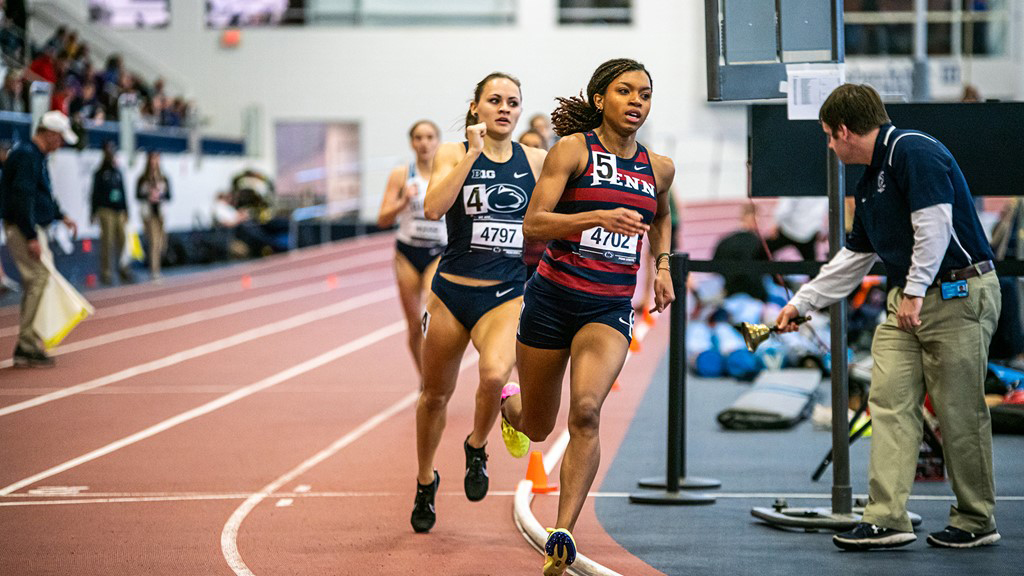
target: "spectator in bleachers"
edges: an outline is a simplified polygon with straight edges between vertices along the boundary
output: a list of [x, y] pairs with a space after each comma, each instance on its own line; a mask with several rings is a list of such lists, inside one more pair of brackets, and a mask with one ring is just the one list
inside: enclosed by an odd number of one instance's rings
[[57, 79], [56, 62], [57, 49], [53, 46], [47, 45], [31, 63], [29, 68], [34, 73], [44, 80], [51, 83], [56, 83]]
[[68, 34], [66, 26], [61, 25], [56, 28], [53, 34], [45, 43], [45, 48], [53, 48], [56, 52], [64, 48]]
[[94, 119], [96, 113], [100, 106], [95, 94], [95, 84], [90, 82], [83, 85], [82, 86], [78, 95], [71, 100], [68, 107], [72, 120], [79, 124], [83, 124], [85, 121]]
[[4, 81], [3, 86], [0, 90], [0, 110], [18, 112], [26, 112], [23, 96], [23, 86], [22, 71], [12, 68], [8, 70]]
[[151, 151], [147, 153], [146, 166], [137, 183], [136, 195], [139, 200], [147, 239], [149, 246], [150, 273], [152, 279], [157, 280], [161, 278], [161, 260], [166, 246], [162, 204], [171, 199], [171, 191], [169, 181], [162, 171], [160, 164], [160, 153]]
[[90, 84], [94, 82], [94, 73], [88, 45], [82, 44], [76, 56], [69, 60], [68, 65], [68, 74], [74, 77], [79, 85]]
[[50, 105], [50, 109], [60, 111], [66, 115], [70, 116], [69, 110], [69, 106], [72, 94], [66, 82], [63, 78], [57, 81], [53, 86]]
[[125, 240], [125, 227], [128, 219], [127, 206], [123, 176], [116, 160], [116, 147], [113, 140], [108, 140], [104, 145], [102, 161], [93, 178], [91, 201], [91, 220], [100, 226], [100, 279], [105, 284], [112, 284], [113, 270], [116, 265], [122, 283], [132, 282], [131, 272], [122, 263], [121, 256], [124, 250]]

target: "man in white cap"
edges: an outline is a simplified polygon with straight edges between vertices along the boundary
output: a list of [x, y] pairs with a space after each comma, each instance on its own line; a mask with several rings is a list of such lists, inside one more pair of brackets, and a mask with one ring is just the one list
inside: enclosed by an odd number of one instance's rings
[[63, 214], [53, 194], [45, 156], [61, 147], [64, 142], [73, 146], [78, 140], [66, 115], [58, 111], [50, 111], [43, 115], [31, 140], [20, 142], [11, 150], [0, 179], [0, 216], [3, 220], [9, 250], [22, 277], [23, 294], [21, 303], [19, 336], [13, 355], [13, 362], [16, 367], [48, 367], [54, 365], [54, 360], [47, 355], [40, 339], [32, 326], [49, 273], [41, 260], [42, 248], [48, 241], [44, 228], [54, 221], [61, 220], [77, 236], [77, 225], [73, 220]]

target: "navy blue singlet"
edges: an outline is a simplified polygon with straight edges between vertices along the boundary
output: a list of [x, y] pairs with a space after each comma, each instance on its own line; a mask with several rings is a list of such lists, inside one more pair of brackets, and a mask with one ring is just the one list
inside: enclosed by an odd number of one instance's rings
[[[476, 160], [455, 201], [446, 214], [448, 244], [437, 271], [477, 279], [525, 282], [525, 265], [522, 260], [523, 248], [522, 221], [535, 185], [535, 179], [525, 153], [520, 144], [512, 142], [513, 156], [504, 163], [493, 162], [482, 153]], [[468, 150], [468, 142], [463, 142], [464, 147]]]

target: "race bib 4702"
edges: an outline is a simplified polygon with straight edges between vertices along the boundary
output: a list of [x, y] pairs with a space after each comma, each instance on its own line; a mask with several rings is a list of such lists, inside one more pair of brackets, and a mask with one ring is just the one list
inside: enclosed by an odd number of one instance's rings
[[585, 230], [581, 234], [579, 255], [586, 258], [624, 264], [635, 264], [637, 260], [638, 235], [626, 235], [610, 232], [599, 226]]

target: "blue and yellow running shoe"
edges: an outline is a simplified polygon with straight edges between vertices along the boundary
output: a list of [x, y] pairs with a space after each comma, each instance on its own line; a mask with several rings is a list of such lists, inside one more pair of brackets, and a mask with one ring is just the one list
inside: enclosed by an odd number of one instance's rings
[[576, 559], [576, 546], [570, 531], [563, 529], [548, 529], [549, 535], [545, 545], [545, 560], [543, 568], [543, 576], [561, 576]]
[[[515, 429], [505, 418], [502, 413], [501, 422], [501, 430], [504, 443], [509, 453], [515, 458], [521, 458], [528, 453], [530, 446], [530, 439], [524, 434]], [[506, 398], [520, 393], [520, 388], [517, 382], [509, 382], [503, 387], [501, 395], [501, 401], [503, 405]]]

